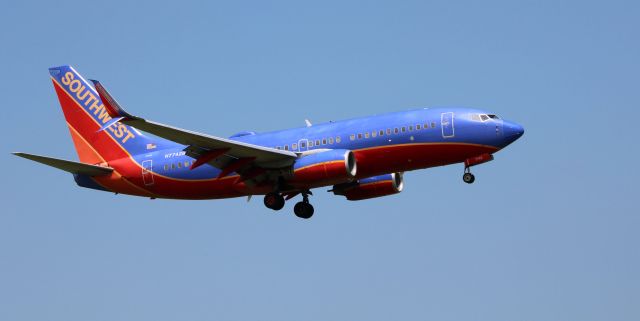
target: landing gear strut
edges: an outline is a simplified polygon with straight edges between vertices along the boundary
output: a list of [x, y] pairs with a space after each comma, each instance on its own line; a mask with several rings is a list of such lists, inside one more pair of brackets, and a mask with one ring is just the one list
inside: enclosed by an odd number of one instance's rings
[[465, 172], [463, 175], [463, 181], [468, 184], [472, 184], [475, 180], [475, 176], [470, 172], [470, 168], [469, 167], [465, 167]]
[[485, 153], [474, 157], [469, 158], [464, 161], [465, 168], [464, 170], [463, 181], [468, 184], [472, 184], [475, 180], [475, 176], [470, 172], [470, 167], [488, 162], [493, 160], [494, 158], [492, 154]]
[[309, 203], [308, 196], [310, 192], [308, 191], [302, 193], [303, 199], [303, 201], [296, 203], [294, 207], [294, 212], [296, 216], [300, 218], [307, 219], [311, 218], [314, 212], [314, 210], [313, 206]]
[[267, 194], [266, 194], [264, 198], [264, 205], [268, 208], [272, 209], [273, 210], [280, 210], [284, 207], [285, 203], [285, 200], [283, 196], [279, 193], [272, 192]]

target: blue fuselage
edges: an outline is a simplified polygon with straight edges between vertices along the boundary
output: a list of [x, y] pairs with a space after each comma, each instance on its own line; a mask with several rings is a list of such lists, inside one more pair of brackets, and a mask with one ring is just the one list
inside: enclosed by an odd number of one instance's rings
[[[230, 137], [234, 140], [262, 146], [304, 153], [325, 149], [343, 149], [355, 151], [358, 161], [358, 177], [365, 177], [398, 171], [405, 171], [462, 162], [466, 159], [484, 153], [493, 153], [505, 147], [520, 137], [524, 131], [521, 125], [498, 118], [486, 111], [464, 108], [425, 108], [319, 124], [315, 124], [311, 126], [263, 133], [244, 132]], [[183, 153], [185, 146], [176, 144], [172, 146], [164, 146], [153, 152], [134, 156], [140, 164], [144, 160], [153, 159], [153, 172], [176, 179], [195, 180], [215, 178], [221, 171], [217, 168], [207, 165], [190, 170], [188, 165], [194, 160]]]

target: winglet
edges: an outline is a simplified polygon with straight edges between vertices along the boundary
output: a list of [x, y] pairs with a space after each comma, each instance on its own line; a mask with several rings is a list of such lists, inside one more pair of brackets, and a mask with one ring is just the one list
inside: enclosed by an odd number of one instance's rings
[[109, 115], [110, 116], [115, 119], [120, 118], [112, 123], [105, 124], [104, 129], [100, 129], [102, 130], [106, 129], [114, 123], [124, 118], [131, 119], [135, 119], [136, 117], [126, 112], [121, 106], [110, 94], [106, 89], [100, 82], [96, 80], [90, 79], [99, 95]]
[[126, 117], [116, 117], [118, 118], [113, 118], [103, 125], [98, 131], [99, 132], [103, 131], [108, 128], [112, 126], [114, 124], [125, 118]]

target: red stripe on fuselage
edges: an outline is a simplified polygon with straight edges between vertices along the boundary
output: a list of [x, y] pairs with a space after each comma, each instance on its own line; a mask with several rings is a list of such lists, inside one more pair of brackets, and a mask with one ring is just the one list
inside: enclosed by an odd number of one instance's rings
[[354, 151], [357, 162], [357, 178], [364, 178], [396, 172], [401, 172], [440, 166], [462, 162], [467, 158], [486, 153], [495, 153], [498, 149], [492, 146], [460, 143], [415, 143], [410, 144], [386, 146], [382, 146], [358, 150]]

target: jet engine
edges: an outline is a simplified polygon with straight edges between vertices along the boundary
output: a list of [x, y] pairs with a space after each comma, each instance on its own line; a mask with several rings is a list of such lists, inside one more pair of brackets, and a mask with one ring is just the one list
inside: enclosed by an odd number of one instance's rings
[[361, 179], [356, 182], [334, 185], [331, 191], [336, 195], [340, 195], [344, 196], [351, 201], [362, 200], [379, 197], [396, 194], [402, 191], [404, 183], [402, 173], [392, 173], [383, 175]]
[[293, 177], [287, 182], [293, 185], [301, 185], [309, 187], [314, 187], [345, 183], [352, 181], [356, 175], [357, 167], [355, 156], [351, 150], [335, 149], [304, 155], [297, 159], [293, 165]]

